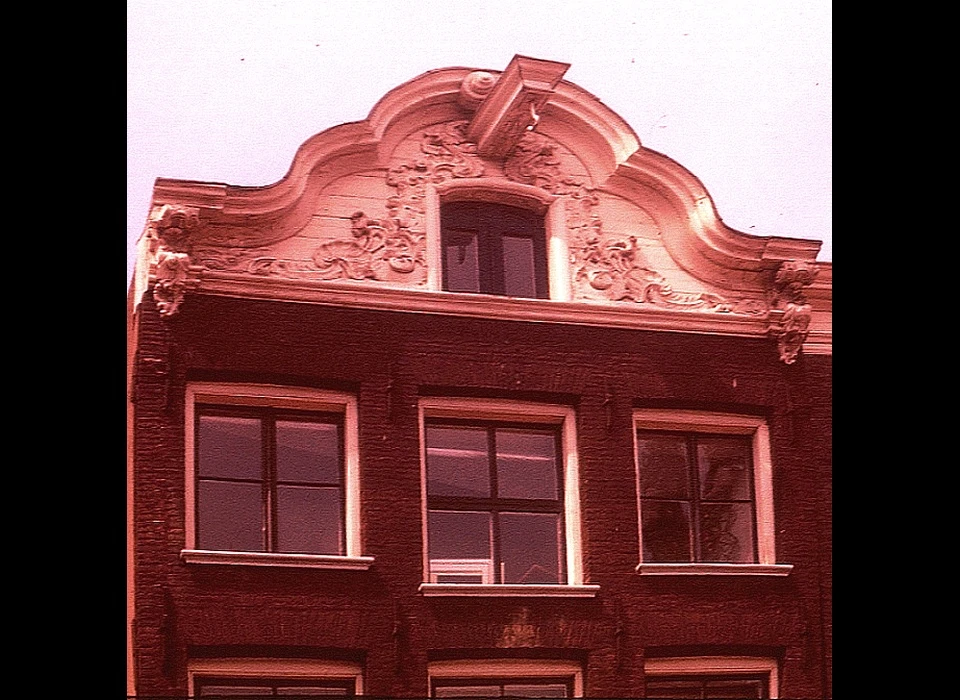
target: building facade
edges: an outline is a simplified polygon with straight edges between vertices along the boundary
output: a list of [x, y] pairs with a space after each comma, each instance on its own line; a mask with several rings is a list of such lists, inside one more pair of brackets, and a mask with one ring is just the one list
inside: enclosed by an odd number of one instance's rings
[[433, 70], [387, 93], [364, 121], [335, 127], [304, 142], [284, 179], [266, 188], [158, 179], [129, 298], [128, 691], [131, 696], [303, 695], [617, 697], [831, 697], [831, 264], [815, 262], [820, 242], [743, 234], [723, 225], [700, 181], [673, 160], [642, 147], [631, 128], [597, 99], [563, 78], [567, 64], [516, 56], [502, 72], [456, 68]]

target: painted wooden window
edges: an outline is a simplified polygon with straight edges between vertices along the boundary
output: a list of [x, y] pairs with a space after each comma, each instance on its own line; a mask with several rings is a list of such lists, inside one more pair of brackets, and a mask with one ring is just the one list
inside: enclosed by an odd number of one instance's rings
[[430, 419], [425, 426], [427, 495], [428, 501], [427, 530], [430, 583], [495, 584], [558, 584], [567, 582], [565, 567], [563, 483], [560, 455], [560, 430], [559, 426]]
[[751, 436], [640, 430], [637, 434], [637, 458], [639, 482], [643, 562], [668, 563], [684, 562], [757, 563], [756, 515], [752, 459], [753, 441]]
[[345, 551], [343, 428], [342, 415], [259, 407], [199, 405], [195, 413], [196, 515], [196, 540], [200, 549], [226, 551], [299, 553], [343, 555]]
[[497, 698], [502, 697], [559, 698], [573, 697], [573, 680], [569, 678], [543, 678], [529, 677], [507, 678], [455, 678], [433, 679], [432, 684], [432, 698], [471, 697]]
[[542, 216], [524, 209], [503, 204], [471, 201], [445, 202], [441, 207], [443, 274], [443, 288], [448, 291], [469, 292], [531, 298], [548, 298], [548, 293], [545, 228]]
[[355, 693], [355, 684], [353, 680], [316, 680], [284, 679], [214, 678], [198, 678], [195, 682], [197, 689], [196, 697], [213, 699], [220, 698], [276, 697], [296, 698], [334, 696], [339, 697], [353, 697]]
[[740, 675], [716, 675], [661, 677], [648, 679], [646, 683], [646, 697], [662, 699], [730, 699], [747, 700], [768, 698], [769, 678], [764, 674], [744, 674]]

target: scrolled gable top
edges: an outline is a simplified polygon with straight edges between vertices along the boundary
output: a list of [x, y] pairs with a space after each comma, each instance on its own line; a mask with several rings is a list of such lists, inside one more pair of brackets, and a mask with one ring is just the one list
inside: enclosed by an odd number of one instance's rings
[[[829, 273], [817, 280], [819, 241], [750, 235], [725, 226], [701, 181], [673, 159], [642, 146], [632, 127], [588, 91], [562, 78], [569, 64], [516, 56], [503, 71], [456, 68], [434, 69], [386, 93], [363, 121], [339, 125], [311, 137], [297, 151], [287, 174], [273, 185], [250, 187], [160, 178], [155, 183], [151, 213], [141, 242], [135, 282], [137, 302], [152, 282], [159, 288], [163, 314], [175, 313], [186, 291], [343, 303], [352, 295], [336, 291], [342, 284], [365, 287], [355, 298], [370, 305], [444, 310], [445, 301], [425, 297], [439, 292], [438, 257], [431, 249], [440, 197], [480, 197], [485, 189], [506, 200], [525, 197], [540, 208], [562, 201], [563, 225], [564, 291], [548, 300], [485, 300], [488, 307], [534, 308], [533, 317], [584, 322], [777, 337], [783, 361], [791, 364], [814, 324], [818, 351], [829, 348]], [[808, 270], [803, 284], [786, 289], [776, 281], [792, 266]]]

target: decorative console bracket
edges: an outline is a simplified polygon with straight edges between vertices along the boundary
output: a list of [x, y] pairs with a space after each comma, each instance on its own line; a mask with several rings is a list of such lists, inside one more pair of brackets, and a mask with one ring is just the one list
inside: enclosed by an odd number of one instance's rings
[[516, 55], [493, 85], [488, 88], [489, 80], [484, 80], [487, 74], [481, 75], [476, 87], [489, 92], [479, 105], [467, 129], [467, 139], [477, 145], [477, 152], [480, 156], [500, 161], [510, 152], [525, 133], [535, 127], [539, 119], [539, 113], [554, 91], [570, 64], [530, 58]]
[[808, 334], [812, 313], [812, 307], [807, 301], [804, 291], [815, 279], [819, 271], [815, 263], [800, 261], [785, 261], [779, 266], [774, 281], [774, 311], [778, 313], [772, 317], [780, 319], [771, 325], [770, 333], [777, 338], [780, 358], [785, 364], [793, 364]]
[[153, 255], [153, 272], [155, 279], [153, 293], [160, 315], [168, 318], [176, 313], [183, 299], [185, 290], [190, 284], [188, 277], [191, 265], [190, 253], [192, 246], [192, 237], [199, 225], [199, 212], [197, 208], [172, 205], [163, 205], [151, 219], [150, 230], [147, 235], [150, 239], [150, 251]]

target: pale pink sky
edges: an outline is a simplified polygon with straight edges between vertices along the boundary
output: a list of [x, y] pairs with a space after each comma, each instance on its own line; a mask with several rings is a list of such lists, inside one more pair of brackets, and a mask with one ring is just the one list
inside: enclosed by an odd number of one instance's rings
[[819, 260], [832, 260], [832, 3], [827, 0], [415, 0], [128, 0], [127, 203], [127, 283], [132, 274], [133, 248], [146, 222], [154, 179], [166, 177], [247, 185], [268, 185], [284, 177], [298, 147], [310, 136], [341, 123], [363, 120], [380, 97], [393, 88], [429, 70], [454, 66], [502, 70], [515, 53], [573, 64], [564, 77], [597, 96], [631, 125], [643, 145], [677, 160], [704, 183], [726, 225], [747, 233], [823, 240]]

